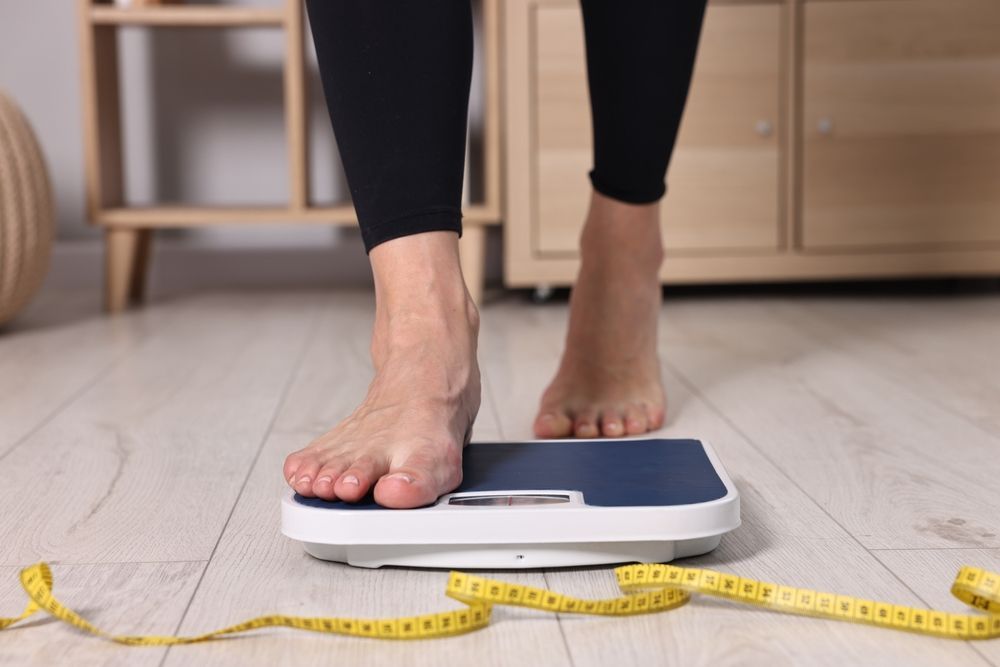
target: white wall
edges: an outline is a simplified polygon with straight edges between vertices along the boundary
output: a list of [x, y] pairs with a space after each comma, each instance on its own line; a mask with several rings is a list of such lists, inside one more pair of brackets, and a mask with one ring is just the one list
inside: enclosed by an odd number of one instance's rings
[[0, 87], [18, 103], [25, 112], [38, 135], [52, 175], [57, 199], [61, 235], [71, 237], [83, 234], [84, 196], [83, 190], [79, 74], [76, 53], [77, 44], [74, 0], [2, 0], [0, 7]]
[[[277, 29], [162, 29], [126, 28], [121, 31], [120, 51], [128, 200], [135, 203], [281, 204], [288, 193], [282, 102], [282, 35]], [[97, 238], [100, 234], [85, 222], [76, 0], [1, 0], [0, 5], [0, 87], [22, 107], [38, 135], [52, 175], [57, 201], [59, 237], [64, 242]], [[328, 248], [351, 263], [350, 271], [367, 281], [368, 270], [357, 231], [338, 228], [282, 225], [264, 228], [220, 227], [160, 234], [200, 248]], [[322, 98], [311, 43], [306, 47], [310, 62], [312, 183], [313, 199], [323, 202], [342, 200], [347, 192]], [[479, 124], [481, 101], [477, 51], [477, 72], [470, 104], [474, 132]], [[257, 0], [251, 4], [274, 4], [282, 0]]]

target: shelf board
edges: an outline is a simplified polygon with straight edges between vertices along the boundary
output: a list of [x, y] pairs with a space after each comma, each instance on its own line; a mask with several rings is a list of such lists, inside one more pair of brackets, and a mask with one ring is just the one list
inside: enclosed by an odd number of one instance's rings
[[[328, 223], [333, 219], [355, 225], [357, 221], [353, 206], [347, 206], [313, 206], [294, 214], [298, 220], [305, 222]], [[500, 219], [498, 212], [486, 206], [478, 204], [464, 206], [463, 211], [463, 221], [475, 224], [498, 224]]]
[[285, 19], [285, 10], [280, 8], [205, 5], [130, 7], [121, 7], [105, 5], [95, 5], [90, 10], [90, 19], [93, 24], [102, 25], [175, 26], [208, 27], [275, 26], [283, 26]]
[[237, 206], [231, 207], [189, 206], [152, 206], [148, 207], [125, 207], [104, 209], [97, 213], [96, 222], [102, 225], [148, 227], [182, 227], [232, 223], [237, 224], [261, 224], [291, 222], [322, 222], [328, 224], [354, 224], [356, 220], [352, 206], [339, 206], [322, 209], [328, 214], [321, 218], [315, 215], [315, 209], [294, 210], [283, 206]]
[[[194, 227], [219, 224], [270, 224], [293, 223], [355, 226], [357, 222], [353, 205], [336, 205], [332, 206], [317, 206], [301, 209], [296, 209], [280, 206], [257, 206], [211, 207], [181, 206], [120, 207], [99, 210], [96, 214], [95, 224], [109, 226], [154, 228], [159, 227]], [[499, 215], [494, 209], [480, 205], [473, 205], [465, 208], [463, 215], [465, 222], [479, 225], [499, 223]]]

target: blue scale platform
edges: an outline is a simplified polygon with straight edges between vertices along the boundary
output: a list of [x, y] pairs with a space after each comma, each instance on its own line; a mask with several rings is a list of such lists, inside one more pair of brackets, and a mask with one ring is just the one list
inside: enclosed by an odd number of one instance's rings
[[[727, 490], [698, 439], [643, 439], [638, 440], [538, 441], [469, 444], [464, 451], [463, 460], [464, 482], [453, 493], [477, 493], [497, 491], [560, 490], [582, 492], [586, 505], [610, 507], [664, 506], [697, 504], [723, 498]], [[294, 500], [301, 505], [318, 508], [364, 510], [383, 509], [370, 495], [357, 504], [303, 497], [295, 493]]]

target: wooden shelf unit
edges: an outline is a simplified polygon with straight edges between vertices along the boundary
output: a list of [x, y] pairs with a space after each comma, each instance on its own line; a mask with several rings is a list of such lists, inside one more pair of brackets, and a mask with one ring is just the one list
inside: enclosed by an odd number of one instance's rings
[[[282, 6], [268, 7], [168, 4], [150, 0], [127, 8], [88, 0], [78, 0], [83, 108], [87, 206], [89, 221], [105, 229], [105, 302], [108, 312], [122, 311], [130, 301], [142, 301], [153, 233], [155, 228], [186, 227], [222, 224], [263, 224], [270, 223], [355, 225], [357, 221], [352, 205], [316, 205], [310, 200], [303, 8], [301, 0], [281, 0]], [[273, 27], [285, 33], [284, 84], [284, 108], [290, 195], [285, 206], [131, 206], [125, 201], [117, 31], [122, 26], [212, 28]], [[499, 0], [482, 0], [482, 17], [484, 93], [483, 144], [483, 200], [466, 205], [460, 251], [467, 284], [477, 302], [481, 296], [485, 257], [485, 226], [499, 224], [501, 217], [500, 167]]]

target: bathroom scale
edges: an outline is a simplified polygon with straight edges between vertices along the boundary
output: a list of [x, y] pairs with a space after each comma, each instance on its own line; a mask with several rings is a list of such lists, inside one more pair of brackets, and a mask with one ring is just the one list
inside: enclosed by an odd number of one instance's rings
[[705, 553], [717, 547], [723, 534], [740, 525], [739, 494], [710, 445], [702, 440], [647, 438], [470, 443], [463, 452], [463, 484], [430, 505], [415, 509], [390, 509], [379, 506], [371, 495], [356, 503], [307, 498], [289, 490], [282, 500], [282, 533], [303, 543], [306, 552], [317, 558], [363, 567], [399, 566], [468, 569], [561, 567], [630, 562], [664, 562]]

